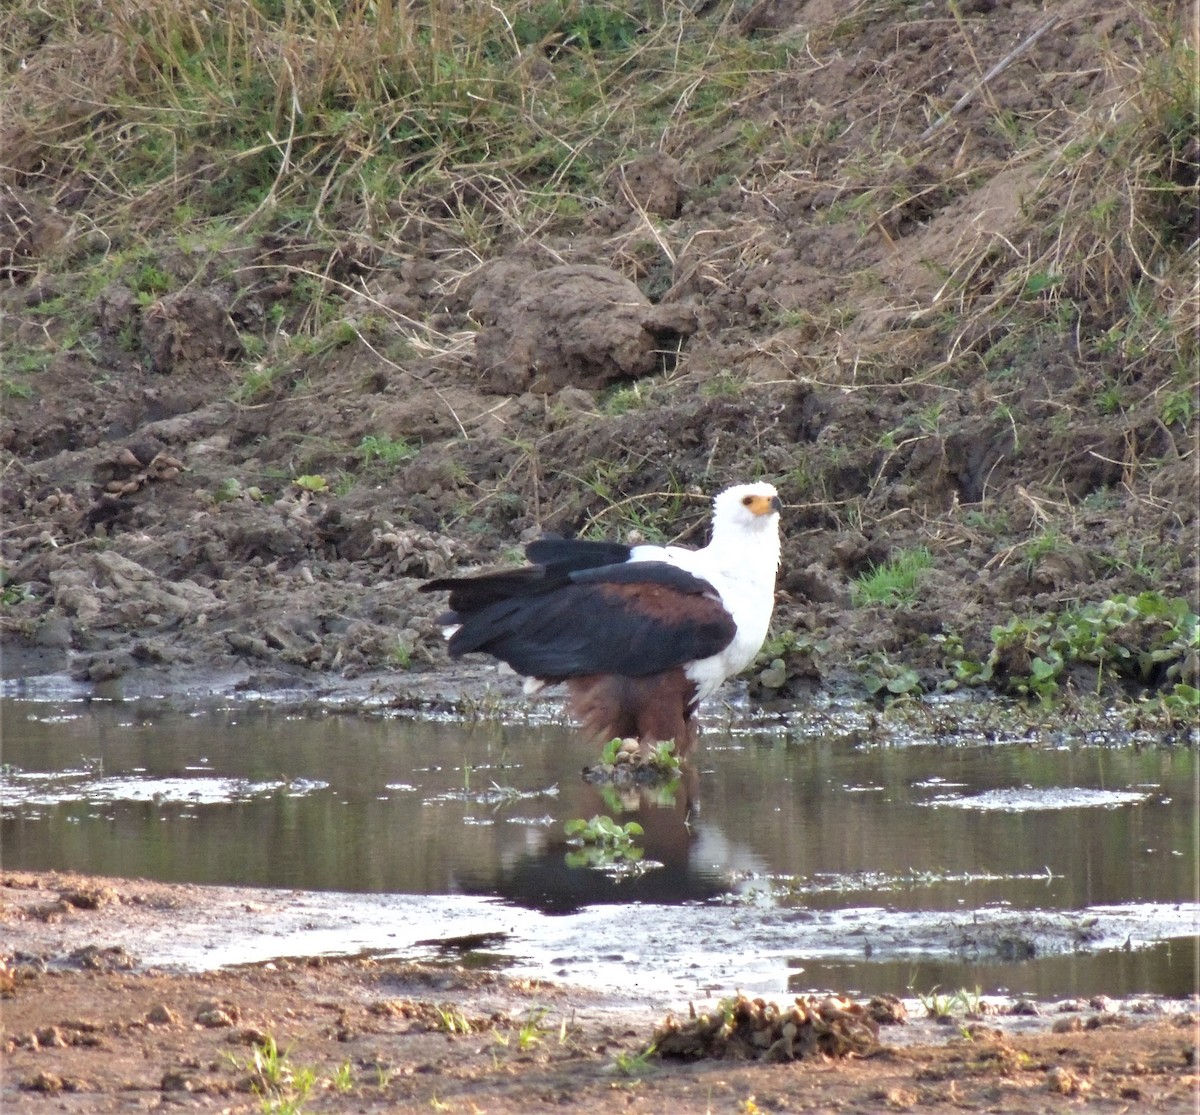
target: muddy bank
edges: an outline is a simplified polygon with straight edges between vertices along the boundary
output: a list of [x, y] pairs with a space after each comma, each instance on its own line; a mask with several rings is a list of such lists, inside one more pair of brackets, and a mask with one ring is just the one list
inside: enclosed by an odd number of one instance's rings
[[[138, 965], [132, 953], [142, 935], [173, 921], [213, 935], [304, 902], [303, 896], [72, 876], [7, 872], [0, 892], [7, 944], [2, 979], [6, 1068], [2, 1087], [5, 1110], [42, 1111], [49, 1099], [59, 1111], [123, 1111], [130, 1100], [189, 1109], [261, 1110], [262, 1097], [297, 1098], [311, 1111], [414, 1110], [442, 1104], [499, 1113], [528, 1110], [532, 1102], [567, 1111], [595, 1111], [616, 1103], [633, 1112], [736, 1110], [750, 1102], [769, 1110], [904, 1110], [932, 1103], [984, 1104], [1015, 1112], [1043, 1111], [1047, 1104], [1126, 1105], [1162, 1112], [1188, 1112], [1196, 1092], [1196, 1017], [1188, 1012], [1165, 1014], [1154, 1003], [1074, 1002], [1017, 1014], [978, 1004], [975, 1016], [947, 1026], [899, 1011], [852, 1057], [813, 1056], [788, 1065], [729, 1060], [680, 1061], [643, 1056], [659, 1025], [671, 1012], [687, 1021], [687, 1003], [662, 996], [632, 1000], [465, 968], [445, 953], [440, 961], [277, 959], [267, 965], [194, 973]], [[268, 1075], [260, 1050], [272, 1038], [285, 1063]]]

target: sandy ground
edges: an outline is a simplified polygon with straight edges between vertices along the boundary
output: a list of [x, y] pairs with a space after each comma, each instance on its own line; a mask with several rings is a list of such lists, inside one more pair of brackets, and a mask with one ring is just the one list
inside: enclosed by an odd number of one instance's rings
[[226, 1111], [431, 1111], [512, 1113], [544, 1108], [569, 1112], [900, 1111], [929, 1106], [1013, 1113], [1075, 1110], [1191, 1112], [1200, 1098], [1196, 1061], [1199, 1016], [1102, 1001], [1048, 1007], [1040, 1017], [957, 1019], [949, 1026], [921, 1018], [879, 1027], [879, 1037], [845, 1056], [810, 1055], [784, 1065], [737, 1058], [667, 1059], [643, 1054], [670, 1012], [687, 1022], [686, 1003], [632, 1006], [592, 993], [468, 969], [454, 963], [420, 965], [367, 958], [296, 958], [206, 972], [143, 969], [135, 959], [139, 935], [167, 920], [227, 927], [243, 917], [256, 892], [10, 871], [3, 876], [4, 957], [3, 982], [4, 1068], [0, 1104], [5, 1111], [110, 1112], [162, 1107]]

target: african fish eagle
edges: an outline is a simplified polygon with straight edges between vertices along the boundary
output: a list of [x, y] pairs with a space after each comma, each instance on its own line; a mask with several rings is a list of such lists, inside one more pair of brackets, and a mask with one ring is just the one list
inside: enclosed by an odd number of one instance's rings
[[559, 681], [567, 683], [570, 712], [593, 738], [636, 737], [643, 747], [673, 739], [677, 755], [686, 755], [696, 743], [693, 716], [701, 702], [752, 662], [765, 640], [773, 607], [776, 574], [780, 558], [779, 518], [782, 505], [775, 488], [766, 482], [731, 486], [714, 498], [711, 540], [703, 549], [544, 537], [526, 546], [527, 566], [464, 577], [439, 578], [421, 585], [422, 592], [449, 590], [449, 610], [438, 619], [447, 629], [451, 657], [482, 651], [504, 662], [525, 678], [528, 692]]

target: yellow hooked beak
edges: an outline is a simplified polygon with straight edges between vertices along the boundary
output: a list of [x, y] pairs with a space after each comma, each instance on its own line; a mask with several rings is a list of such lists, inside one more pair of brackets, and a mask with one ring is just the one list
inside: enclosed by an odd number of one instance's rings
[[752, 513], [758, 516], [781, 512], [782, 504], [779, 496], [751, 495], [746, 497], [742, 502]]

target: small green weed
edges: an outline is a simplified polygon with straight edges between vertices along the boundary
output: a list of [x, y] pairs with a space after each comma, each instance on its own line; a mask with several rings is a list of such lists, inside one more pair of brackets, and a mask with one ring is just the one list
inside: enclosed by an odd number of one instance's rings
[[900, 552], [856, 579], [851, 586], [852, 600], [856, 606], [879, 604], [891, 606], [911, 602], [916, 599], [918, 589], [923, 573], [933, 565], [932, 557], [924, 547]]
[[391, 438], [379, 435], [368, 435], [363, 437], [355, 453], [363, 468], [369, 468], [374, 462], [391, 469], [400, 463], [417, 455], [419, 448], [403, 438]]
[[244, 487], [236, 477], [229, 477], [216, 485], [211, 494], [213, 502], [220, 503], [243, 499], [255, 502], [271, 502], [258, 486], [253, 485]]
[[977, 986], [972, 990], [961, 988], [949, 994], [940, 994], [937, 984], [927, 993], [922, 993], [910, 985], [908, 989], [919, 1001], [929, 1017], [936, 1019], [947, 1019], [958, 1013], [968, 1016], [976, 1016], [980, 1013], [981, 999], [981, 989]]
[[144, 263], [136, 271], [133, 281], [133, 286], [139, 301], [144, 305], [150, 303], [169, 290], [170, 286], [170, 276], [160, 268], [150, 263]]
[[540, 1044], [543, 1040], [545, 1029], [543, 1023], [546, 1016], [549, 1012], [549, 1008], [541, 1007], [533, 1009], [522, 1022], [517, 1031], [517, 1045], [520, 1052], [526, 1052]]
[[437, 1029], [443, 1032], [454, 1035], [464, 1035], [474, 1032], [474, 1027], [470, 1019], [462, 1012], [451, 1007], [437, 1007]]
[[413, 659], [412, 647], [402, 640], [398, 640], [388, 654], [389, 664], [396, 669], [406, 671], [411, 668]]
[[352, 1065], [349, 1060], [339, 1065], [330, 1076], [330, 1084], [337, 1093], [345, 1093], [351, 1091], [354, 1085]]
[[900, 663], [893, 663], [885, 653], [880, 651], [873, 653], [857, 663], [862, 674], [864, 686], [872, 697], [883, 699], [890, 699], [914, 696], [919, 696], [922, 690], [920, 677], [915, 670]]
[[[6, 338], [3, 353], [3, 368], [6, 373], [27, 375], [42, 372], [49, 366], [53, 358], [53, 353], [48, 347], [29, 347], [16, 340]], [[6, 377], [3, 382], [7, 385], [15, 383]]]
[[34, 395], [34, 389], [30, 384], [16, 381], [3, 376], [0, 380], [0, 389], [5, 397], [17, 399], [29, 399]]
[[654, 1070], [651, 1059], [656, 1050], [656, 1045], [652, 1044], [638, 1053], [621, 1052], [617, 1054], [614, 1060], [614, 1068], [622, 1075], [628, 1077], [638, 1077]]
[[1162, 694], [1159, 699], [1169, 720], [1194, 725], [1200, 722], [1200, 688], [1177, 681], [1170, 692]]
[[252, 1090], [259, 1096], [264, 1115], [299, 1115], [305, 1102], [318, 1080], [316, 1072], [310, 1068], [296, 1068], [290, 1062], [287, 1052], [280, 1050], [274, 1037], [270, 1035], [255, 1046], [249, 1058], [244, 1063], [231, 1056], [233, 1066], [249, 1074]]
[[564, 827], [569, 843], [579, 845], [577, 850], [567, 853], [566, 862], [571, 867], [607, 867], [623, 863], [637, 863], [644, 855], [644, 850], [634, 844], [634, 839], [645, 832], [638, 822], [628, 822], [622, 826], [606, 815], [596, 815], [589, 820], [573, 819], [566, 822]]
[[637, 382], [629, 386], [615, 388], [603, 399], [602, 406], [604, 413], [611, 416], [619, 416], [641, 408], [649, 402], [650, 393]]
[[1062, 285], [1064, 281], [1064, 275], [1043, 271], [1030, 274], [1026, 279], [1023, 291], [1023, 298], [1032, 299], [1048, 292], [1052, 292]]
[[1022, 545], [1020, 552], [1026, 568], [1030, 570], [1034, 569], [1041, 558], [1062, 550], [1065, 545], [1061, 536], [1055, 529], [1048, 529]]
[[287, 1064], [287, 1054], [279, 1049], [274, 1036], [267, 1036], [261, 1044], [255, 1046], [247, 1066], [262, 1084], [270, 1088], [277, 1088], [283, 1085], [290, 1076], [291, 1071]]
[[745, 380], [727, 372], [721, 372], [704, 382], [701, 387], [701, 393], [703, 397], [711, 399], [726, 398], [738, 398], [745, 390]]
[[1171, 392], [1164, 398], [1161, 409], [1161, 419], [1167, 427], [1177, 424], [1187, 427], [1197, 412], [1196, 394], [1194, 389], [1185, 389]]
[[272, 386], [276, 378], [284, 371], [281, 363], [266, 364], [256, 363], [243, 370], [241, 382], [233, 393], [234, 400], [244, 404], [250, 404], [261, 398]]
[[963, 523], [968, 527], [990, 533], [1002, 534], [1010, 531], [1010, 516], [1005, 510], [982, 512], [984, 511], [970, 510], [963, 515]]
[[30, 598], [30, 593], [27, 585], [14, 583], [7, 569], [0, 567], [0, 605], [10, 607], [21, 603]]

